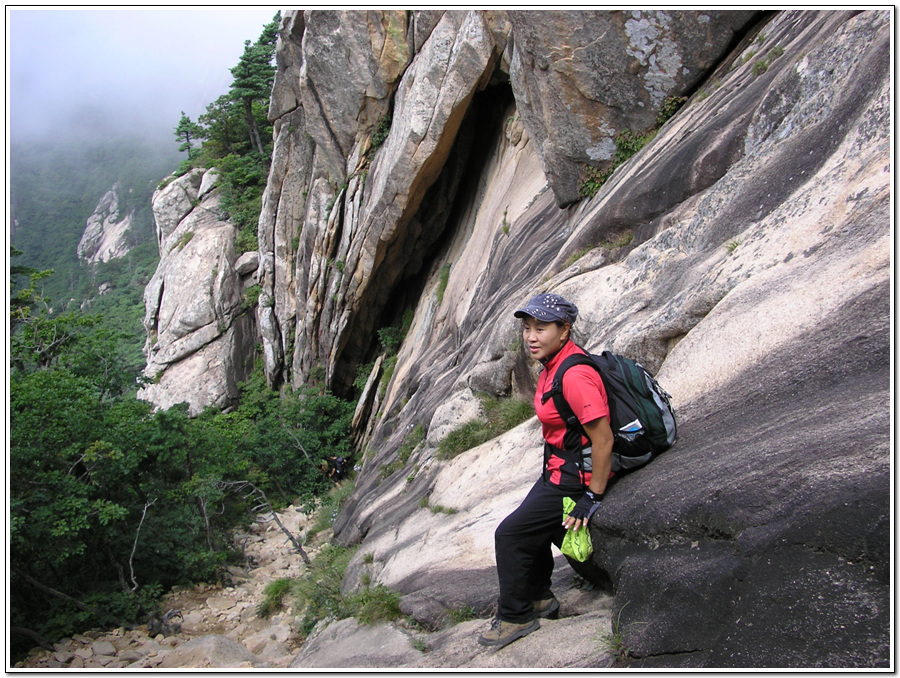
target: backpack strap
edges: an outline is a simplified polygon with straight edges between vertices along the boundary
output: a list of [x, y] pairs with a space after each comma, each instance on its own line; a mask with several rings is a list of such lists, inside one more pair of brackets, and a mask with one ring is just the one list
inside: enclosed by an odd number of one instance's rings
[[557, 370], [551, 385], [551, 388], [543, 393], [541, 398], [542, 404], [552, 398], [558, 412], [565, 423], [567, 429], [564, 439], [565, 450], [580, 452], [582, 445], [583, 428], [563, 395], [563, 378], [567, 370], [576, 365], [588, 365], [594, 368], [600, 374], [599, 368], [591, 357], [583, 353], [576, 353], [563, 360]]

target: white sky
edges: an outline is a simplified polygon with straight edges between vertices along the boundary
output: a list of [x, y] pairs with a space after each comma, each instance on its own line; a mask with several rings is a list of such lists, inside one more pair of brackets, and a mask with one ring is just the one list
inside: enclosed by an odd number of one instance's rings
[[42, 8], [7, 5], [6, 25], [7, 35], [7, 132], [13, 139], [67, 135], [70, 131], [107, 133], [121, 125], [130, 130], [145, 130], [149, 137], [165, 132], [173, 135], [182, 109], [194, 120], [220, 95], [226, 93], [232, 79], [229, 69], [238, 63], [245, 40], [255, 40], [280, 7], [274, 6], [253, 7], [131, 8]]

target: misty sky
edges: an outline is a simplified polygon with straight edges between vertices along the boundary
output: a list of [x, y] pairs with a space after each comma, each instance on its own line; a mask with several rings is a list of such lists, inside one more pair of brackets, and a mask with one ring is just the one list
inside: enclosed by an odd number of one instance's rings
[[7, 123], [11, 140], [64, 137], [74, 132], [81, 134], [114, 134], [120, 127], [129, 132], [142, 131], [149, 137], [169, 135], [174, 145], [174, 130], [183, 109], [194, 121], [211, 102], [226, 92], [231, 82], [230, 68], [236, 65], [242, 53], [245, 39], [255, 41], [279, 8], [268, 6], [248, 8], [136, 9], [7, 9]]

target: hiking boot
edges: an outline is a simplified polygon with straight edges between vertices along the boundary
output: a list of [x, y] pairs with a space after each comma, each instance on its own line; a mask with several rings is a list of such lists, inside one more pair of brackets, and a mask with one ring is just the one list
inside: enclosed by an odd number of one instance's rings
[[535, 615], [539, 618], [557, 619], [559, 615], [559, 611], [560, 605], [558, 599], [552, 597], [548, 599], [536, 601], [533, 602]]
[[491, 627], [478, 638], [478, 642], [482, 645], [498, 648], [502, 647], [540, 628], [540, 623], [538, 619], [520, 624], [502, 621], [498, 618], [494, 618], [491, 623]]

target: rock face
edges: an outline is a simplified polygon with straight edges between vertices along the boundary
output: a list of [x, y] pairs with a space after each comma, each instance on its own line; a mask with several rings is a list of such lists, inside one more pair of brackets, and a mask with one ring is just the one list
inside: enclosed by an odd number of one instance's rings
[[[889, 11], [682, 12], [472, 12], [288, 12], [283, 19], [270, 115], [276, 129], [276, 149], [259, 225], [258, 324], [269, 384], [301, 385], [312, 367], [324, 364], [331, 387], [348, 395], [359, 366], [375, 364], [357, 414], [364, 443], [355, 491], [334, 524], [339, 543], [360, 545], [343, 581], [349, 593], [366, 577], [402, 592], [401, 609], [430, 629], [461, 604], [488, 618], [496, 593], [492, 533], [538, 475], [542, 443], [535, 419], [450, 461], [436, 458], [437, 443], [457, 423], [479, 416], [478, 394], [532, 398], [535, 379], [511, 312], [532, 294], [551, 290], [569, 297], [582, 309], [576, 329], [585, 348], [613, 350], [640, 359], [673, 395], [681, 431], [677, 447], [646, 468], [617, 482], [593, 520], [594, 560], [579, 569], [614, 594], [613, 614], [596, 618], [604, 634], [615, 619], [632, 664], [649, 667], [882, 667], [890, 664], [890, 364], [891, 162], [890, 15]], [[241, 324], [236, 288], [223, 285], [202, 304], [180, 309], [160, 303], [176, 283], [177, 252], [148, 289], [147, 331], [167, 332], [156, 366], [203, 342], [213, 317]], [[662, 101], [687, 94], [691, 99], [592, 196], [575, 205], [582, 167], [605, 167], [617, 132], [652, 127]], [[226, 228], [188, 209], [200, 177], [167, 188], [157, 225], [169, 249], [187, 230]], [[297, 666], [337, 666], [328, 643], [371, 645], [387, 638], [344, 622], [309, 639]], [[398, 325], [405, 312], [413, 319], [397, 356], [380, 355], [376, 330]], [[382, 654], [357, 651], [359, 665], [421, 666], [401, 652]], [[225, 244], [216, 247], [224, 270], [234, 266]], [[539, 645], [543, 629], [511, 647]], [[390, 370], [384, 389], [373, 388], [379, 369]]]
[[[684, 94], [723, 51], [751, 14], [746, 12], [556, 13], [545, 32], [546, 13], [469, 11], [413, 12], [286, 12], [279, 40], [279, 66], [269, 114], [277, 130], [273, 166], [260, 221], [261, 287], [274, 304], [258, 312], [269, 383], [300, 385], [313, 366], [323, 364], [337, 390], [346, 390], [376, 346], [375, 330], [397, 322], [404, 306], [411, 307], [429, 272], [424, 268], [449, 237], [447, 226], [456, 198], [473, 165], [486, 162], [485, 149], [495, 132], [505, 126], [523, 143], [523, 126], [538, 143], [537, 153], [560, 205], [577, 198], [578, 163], [604, 164], [614, 133], [626, 128], [642, 129], [654, 120], [665, 97]], [[628, 63], [628, 70], [617, 76], [616, 88], [627, 85], [629, 101], [591, 99], [601, 85], [591, 63]], [[615, 29], [619, 38], [599, 41], [597, 35]], [[494, 217], [512, 223], [505, 204]], [[578, 66], [562, 66], [587, 54], [591, 57]], [[553, 73], [543, 74], [540, 69], [553, 61]], [[557, 59], [562, 51], [577, 58]]]
[[[535, 425], [441, 463], [430, 435], [396, 474], [379, 477], [412, 427], [445, 427], [450, 409], [466, 418], [472, 392], [529, 395], [535, 381], [518, 346], [513, 310], [532, 293], [549, 289], [574, 299], [582, 311], [577, 327], [587, 348], [615, 350], [641, 359], [673, 394], [681, 425], [681, 441], [669, 454], [615, 486], [591, 525], [596, 548], [594, 563], [617, 596], [615, 609], [634, 662], [648, 666], [885, 666], [889, 650], [889, 348], [890, 184], [886, 15], [882, 13], [782, 13], [751, 35], [643, 151], [620, 168], [593, 199], [562, 211], [545, 185], [532, 138], [498, 130], [476, 186], [457, 209], [461, 220], [434, 263], [380, 410], [355, 493], [336, 524], [338, 538], [385, 563], [377, 578], [404, 593], [405, 611], [427, 622], [462, 600], [482, 610], [496, 593], [491, 536], [496, 524], [527, 490], [540, 464], [540, 438]], [[439, 270], [449, 263], [449, 277], [439, 302]], [[429, 515], [422, 502], [458, 511]], [[362, 564], [353, 562], [346, 580], [350, 587]]]
[[615, 133], [627, 128], [637, 133], [653, 127], [657, 114], [668, 98], [687, 95], [718, 61], [739, 30], [754, 16], [751, 11], [612, 11], [509, 11], [515, 38], [509, 73], [523, 125], [540, 150], [543, 168], [560, 206], [580, 200], [579, 185], [584, 166], [608, 168], [616, 151]]
[[133, 214], [120, 215], [119, 196], [120, 184], [116, 184], [100, 200], [94, 212], [87, 220], [85, 230], [77, 248], [78, 258], [88, 263], [97, 263], [104, 262], [126, 255], [130, 248], [126, 236], [133, 223]]
[[143, 374], [154, 381], [140, 390], [137, 396], [163, 409], [185, 402], [193, 415], [209, 405], [225, 409], [238, 397], [237, 384], [248, 376], [252, 363], [252, 349], [256, 334], [255, 323], [244, 300], [257, 268], [258, 257], [255, 253], [238, 257], [233, 249], [237, 229], [217, 217], [218, 194], [214, 187], [214, 172], [195, 169], [154, 193], [153, 205], [160, 250], [160, 262], [144, 293], [145, 317], [143, 322], [148, 336], [144, 350], [148, 362]]

